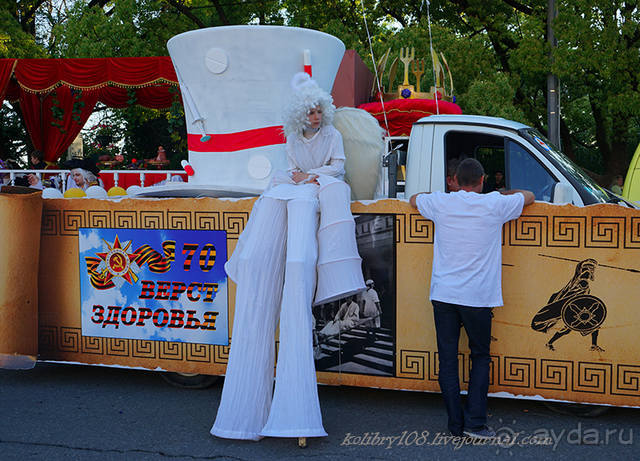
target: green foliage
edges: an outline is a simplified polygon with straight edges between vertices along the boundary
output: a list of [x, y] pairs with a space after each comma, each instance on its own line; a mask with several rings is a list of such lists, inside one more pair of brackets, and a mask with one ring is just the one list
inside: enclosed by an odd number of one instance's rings
[[[495, 73], [495, 59], [486, 48], [482, 39], [475, 37], [465, 40], [461, 40], [450, 30], [438, 25], [432, 25], [432, 41], [434, 51], [444, 55], [453, 75], [454, 93], [459, 96], [467, 91], [471, 84], [478, 79], [488, 78]], [[421, 79], [421, 91], [428, 91], [434, 84], [429, 39], [429, 32], [426, 22], [421, 23], [401, 29], [386, 41], [377, 43], [375, 49], [376, 56], [381, 56], [389, 47], [391, 50], [383, 82], [388, 91], [402, 83], [404, 74], [404, 65], [399, 61], [394, 85], [389, 85], [388, 78], [388, 72], [392, 61], [399, 56], [401, 48], [414, 47], [416, 59], [425, 59], [425, 72]], [[415, 84], [415, 77], [409, 72], [409, 79], [411, 84]], [[445, 87], [449, 87], [448, 76]]]
[[[596, 2], [592, 0], [560, 1], [558, 17], [554, 25], [559, 46], [554, 51], [553, 70], [563, 82], [570, 102], [579, 101], [583, 110], [590, 114], [593, 120], [590, 127], [590, 133], [602, 158], [603, 172], [612, 175], [626, 172], [626, 166], [640, 138], [634, 129], [640, 117], [640, 78], [637, 71], [640, 67], [640, 16], [636, 2], [613, 0], [606, 2]], [[577, 141], [582, 135], [581, 129], [582, 114], [570, 109], [564, 111], [567, 117], [572, 115], [570, 130]]]
[[503, 73], [498, 73], [489, 80], [476, 80], [470, 85], [468, 90], [460, 99], [460, 104], [465, 113], [478, 114], [499, 117], [522, 122], [527, 123], [526, 117], [522, 110], [517, 107], [514, 103], [515, 90], [509, 81], [508, 76]]
[[0, 58], [37, 58], [46, 57], [46, 53], [42, 47], [36, 42], [35, 35], [31, 32], [34, 26], [32, 17], [29, 21], [25, 18], [24, 28], [17, 18], [18, 13], [24, 18], [27, 10], [32, 7], [35, 2], [0, 0]]
[[189, 22], [184, 17], [171, 15], [167, 18], [162, 13], [164, 2], [153, 0], [121, 0], [116, 2], [110, 2], [103, 8], [96, 6], [89, 8], [87, 1], [77, 1], [69, 11], [68, 19], [63, 23], [55, 26], [52, 33], [58, 44], [55, 54], [59, 57], [87, 58], [98, 57], [145, 56], [167, 55], [166, 41], [175, 34], [188, 30]]
[[52, 96], [52, 101], [51, 112], [52, 118], [51, 125], [57, 127], [61, 133], [65, 133], [66, 131], [63, 126], [64, 110], [60, 107], [60, 103], [56, 96]]
[[595, 122], [592, 114], [588, 95], [576, 95], [571, 92], [564, 90], [560, 93], [564, 95], [563, 106], [563, 115], [567, 120], [571, 120], [572, 147], [574, 152], [576, 162], [580, 165], [592, 172], [599, 174], [604, 173], [603, 168], [602, 157], [597, 148], [597, 144], [595, 136]]
[[97, 158], [103, 155], [108, 155], [112, 157], [117, 154], [120, 150], [117, 144], [122, 135], [122, 128], [115, 123], [116, 120], [110, 120], [111, 117], [106, 117], [98, 123], [83, 130], [83, 154], [85, 158]]
[[33, 148], [30, 139], [22, 122], [19, 110], [19, 106], [15, 104], [16, 107], [6, 102], [0, 106], [0, 159], [12, 159], [20, 161]]
[[[622, 0], [557, 0], [559, 15], [553, 26], [559, 45], [552, 51], [546, 40], [546, 0], [517, 1], [509, 0], [431, 0], [430, 4], [421, 0], [392, 0], [365, 2], [361, 0], [326, 0], [320, 3], [303, 0], [272, 0], [225, 2], [210, 0], [162, 0], [74, 1], [67, 12], [53, 0], [41, 2], [0, 0], [0, 57], [33, 57], [47, 55], [43, 45], [46, 33], [36, 40], [34, 5], [42, 4], [36, 12], [54, 27], [45, 49], [57, 57], [166, 56], [166, 41], [174, 35], [197, 28], [237, 24], [269, 24], [305, 27], [329, 33], [341, 39], [348, 49], [355, 49], [373, 70], [362, 12], [364, 5], [375, 57], [380, 58], [390, 47], [391, 53], [387, 69], [402, 47], [415, 47], [417, 57], [425, 58], [426, 71], [421, 80], [422, 90], [428, 90], [433, 80], [430, 64], [427, 6], [430, 10], [433, 47], [447, 58], [454, 80], [454, 91], [464, 112], [501, 116], [522, 121], [546, 131], [546, 79], [550, 70], [560, 77], [564, 147], [580, 163], [593, 171], [611, 174], [622, 172], [640, 137], [640, 13], [636, 3]], [[186, 152], [183, 109], [177, 101], [168, 111], [154, 111], [133, 106], [113, 113], [125, 136], [125, 152], [129, 150], [139, 157], [152, 157], [159, 143], [172, 152]], [[400, 62], [394, 86], [403, 79], [403, 66]]]
[[108, 1], [103, 7], [95, 6], [90, 8], [88, 0], [77, 0], [69, 11], [68, 19], [54, 28], [53, 34], [58, 44], [56, 54], [60, 57], [99, 57], [134, 56], [155, 56], [167, 54], [166, 43], [172, 37], [180, 33], [199, 28], [235, 24], [245, 24], [253, 22], [275, 24], [282, 24], [284, 20], [281, 14], [278, 1], [248, 2], [225, 2], [217, 9], [218, 2], [199, 0], [184, 1], [180, 0], [169, 1], [163, 0], [128, 0]]
[[138, 162], [142, 163], [144, 159], [150, 159], [156, 156], [158, 146], [162, 145], [165, 149], [172, 169], [181, 169], [180, 161], [187, 158], [186, 133], [186, 128], [184, 124], [184, 117], [179, 100], [168, 109], [149, 109], [138, 106], [131, 106], [126, 109], [114, 111], [124, 129], [124, 151], [129, 159], [135, 158]]
[[118, 153], [122, 153], [124, 157], [124, 165], [131, 165], [134, 158], [138, 167], [143, 168], [145, 159], [150, 159], [156, 156], [158, 146], [162, 145], [166, 151], [170, 162], [169, 169], [181, 169], [180, 162], [187, 157], [186, 139], [187, 139], [182, 108], [178, 98], [170, 109], [148, 109], [134, 104], [136, 98], [132, 96], [130, 100], [133, 105], [123, 109], [111, 109], [100, 105], [93, 115], [99, 115], [99, 122], [82, 130], [85, 157], [98, 157], [105, 154], [113, 156]]

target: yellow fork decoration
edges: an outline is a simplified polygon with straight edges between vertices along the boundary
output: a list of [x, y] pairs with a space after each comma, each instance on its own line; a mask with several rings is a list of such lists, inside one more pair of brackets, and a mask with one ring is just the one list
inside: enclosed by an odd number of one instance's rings
[[404, 65], [404, 77], [403, 86], [409, 85], [409, 81], [408, 77], [409, 73], [409, 65], [414, 59], [415, 55], [415, 51], [414, 47], [408, 48], [410, 47], [400, 48], [400, 59]]
[[420, 85], [421, 77], [425, 71], [425, 62], [423, 58], [418, 60], [413, 60], [411, 63], [411, 70], [413, 74], [416, 78], [416, 92], [419, 93], [420, 91]]

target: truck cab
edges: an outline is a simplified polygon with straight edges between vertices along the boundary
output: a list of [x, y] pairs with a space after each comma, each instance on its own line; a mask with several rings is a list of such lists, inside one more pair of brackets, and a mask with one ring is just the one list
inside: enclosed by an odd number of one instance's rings
[[[397, 178], [385, 179], [386, 185], [378, 190], [395, 191], [404, 192], [405, 199], [418, 192], [446, 191], [447, 167], [452, 161], [472, 157], [480, 161], [484, 167], [490, 185], [495, 172], [503, 172], [505, 189], [525, 189], [533, 191], [538, 201], [560, 204], [571, 203], [578, 206], [620, 201], [622, 200], [599, 186], [536, 130], [521, 123], [500, 118], [468, 115], [433, 115], [419, 120], [414, 124], [408, 141], [399, 139], [388, 140], [387, 144], [391, 149], [393, 160], [397, 159], [400, 173]], [[403, 167], [406, 159], [406, 175]]]

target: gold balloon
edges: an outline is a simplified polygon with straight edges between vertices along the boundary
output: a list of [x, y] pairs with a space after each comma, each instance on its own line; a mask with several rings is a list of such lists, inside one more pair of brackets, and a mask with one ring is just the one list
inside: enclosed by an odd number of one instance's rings
[[107, 191], [108, 196], [122, 196], [127, 195], [127, 193], [125, 189], [119, 186], [113, 186]]
[[77, 198], [86, 197], [86, 195], [85, 191], [79, 188], [70, 188], [65, 191], [64, 196], [66, 198]]

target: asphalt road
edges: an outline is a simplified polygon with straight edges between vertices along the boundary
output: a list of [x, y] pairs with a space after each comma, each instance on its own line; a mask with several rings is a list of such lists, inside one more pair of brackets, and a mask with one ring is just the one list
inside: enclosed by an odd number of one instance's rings
[[307, 449], [299, 449], [295, 439], [264, 439], [259, 442], [232, 441], [214, 438], [208, 432], [213, 422], [221, 391], [220, 384], [205, 390], [177, 389], [166, 384], [157, 373], [137, 370], [39, 363], [35, 369], [27, 371], [0, 370], [0, 460], [128, 460], [284, 460], [305, 458], [323, 460], [366, 459], [370, 461], [386, 459], [406, 460], [551, 459], [638, 459], [640, 443], [640, 409], [616, 408], [594, 419], [556, 413], [540, 402], [509, 399], [489, 399], [490, 424], [502, 438], [486, 445], [470, 445], [462, 439], [445, 438], [446, 418], [440, 395], [346, 387], [320, 387], [320, 398], [327, 438], [310, 439]]

